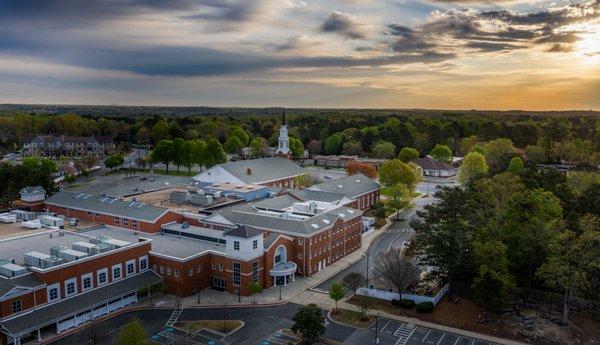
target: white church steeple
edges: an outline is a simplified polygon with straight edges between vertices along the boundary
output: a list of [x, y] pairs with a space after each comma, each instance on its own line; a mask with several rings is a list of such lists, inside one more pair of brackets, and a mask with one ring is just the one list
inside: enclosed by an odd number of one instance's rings
[[279, 136], [277, 153], [281, 155], [289, 155], [290, 152], [289, 147], [289, 142], [288, 131], [286, 122], [285, 117], [285, 109], [283, 109], [282, 119], [282, 123], [281, 127], [279, 131]]

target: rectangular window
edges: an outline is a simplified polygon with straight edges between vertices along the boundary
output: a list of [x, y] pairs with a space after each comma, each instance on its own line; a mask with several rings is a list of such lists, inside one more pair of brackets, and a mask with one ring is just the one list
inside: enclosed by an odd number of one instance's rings
[[72, 278], [71, 280], [66, 282], [65, 285], [66, 295], [67, 297], [72, 295], [76, 293], [76, 283]]
[[202, 271], [202, 265], [198, 265], [196, 269], [196, 272], [199, 273]]
[[127, 276], [129, 276], [135, 274], [135, 261], [133, 260], [126, 262], [126, 272]]
[[129, 220], [124, 218], [123, 217], [122, 223], [123, 225], [128, 226], [128, 224]]
[[253, 240], [253, 241], [252, 245], [254, 250], [256, 250], [258, 247], [258, 240]]
[[189, 268], [188, 271], [188, 276], [191, 276], [189, 277], [193, 276], [193, 270], [194, 272], [193, 268]]
[[303, 240], [304, 239], [300, 238], [299, 237], [298, 242], [301, 246], [303, 244]]
[[112, 277], [113, 281], [116, 280], [120, 279], [122, 277], [121, 270], [121, 264], [117, 264], [112, 266]]
[[91, 288], [92, 286], [92, 273], [88, 273], [84, 275], [82, 275], [81, 280], [82, 291], [85, 291]]
[[60, 285], [57, 283], [53, 285], [48, 287], [47, 289], [48, 301], [50, 302], [60, 300]]
[[106, 268], [99, 270], [97, 274], [98, 284], [98, 285], [102, 285], [106, 283], [107, 283], [108, 272], [107, 268]]
[[253, 282], [259, 282], [259, 263], [258, 261], [254, 261], [252, 264], [252, 278]]
[[234, 250], [240, 250], [240, 242], [238, 241], [234, 241]]
[[298, 259], [302, 259], [303, 255], [302, 256], [302, 252], [298, 252]]
[[164, 271], [164, 266], [160, 266], [160, 274], [164, 274], [165, 270]]
[[167, 267], [167, 275], [170, 276], [171, 276], [172, 272], [171, 268], [169, 267]]
[[234, 261], [232, 271], [233, 269], [233, 285], [235, 286], [239, 286], [241, 281], [241, 268], [240, 263]]
[[140, 258], [139, 259], [139, 265], [140, 271], [144, 271], [147, 270], [148, 266], [148, 260], [147, 256], [145, 256]]
[[22, 305], [21, 300], [16, 300], [12, 302], [12, 314], [20, 312], [22, 309]]

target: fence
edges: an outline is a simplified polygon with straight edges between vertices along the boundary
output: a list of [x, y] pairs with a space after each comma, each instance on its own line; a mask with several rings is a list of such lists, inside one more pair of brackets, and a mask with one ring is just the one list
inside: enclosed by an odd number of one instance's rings
[[[432, 296], [428, 296], [409, 294], [402, 294], [402, 298], [405, 299], [411, 300], [418, 304], [422, 302], [432, 302], [435, 306], [447, 292], [450, 286], [447, 283], [436, 295]], [[356, 294], [371, 297], [380, 299], [389, 300], [398, 299], [399, 296], [397, 292], [392, 292], [375, 289], [370, 289], [363, 287], [357, 289]]]

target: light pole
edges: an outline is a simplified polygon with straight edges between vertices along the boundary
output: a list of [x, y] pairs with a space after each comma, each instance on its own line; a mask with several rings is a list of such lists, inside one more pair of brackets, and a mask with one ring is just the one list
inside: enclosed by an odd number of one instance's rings
[[366, 287], [368, 290], [369, 286], [369, 252], [368, 250], [370, 249], [367, 249], [366, 256]]
[[283, 299], [282, 298], [282, 285], [279, 285], [279, 300]]

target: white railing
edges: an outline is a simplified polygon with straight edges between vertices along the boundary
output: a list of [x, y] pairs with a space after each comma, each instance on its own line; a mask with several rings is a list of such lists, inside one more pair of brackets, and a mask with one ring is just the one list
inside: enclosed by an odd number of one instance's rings
[[[447, 283], [436, 295], [432, 296], [428, 296], [402, 293], [402, 299], [406, 299], [414, 301], [417, 304], [423, 302], [432, 302], [435, 306], [446, 293], [449, 289], [449, 285]], [[371, 297], [380, 299], [389, 300], [398, 299], [400, 295], [396, 292], [392, 292], [375, 289], [370, 289], [363, 287], [358, 288], [356, 294]]]

